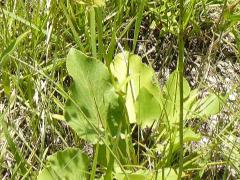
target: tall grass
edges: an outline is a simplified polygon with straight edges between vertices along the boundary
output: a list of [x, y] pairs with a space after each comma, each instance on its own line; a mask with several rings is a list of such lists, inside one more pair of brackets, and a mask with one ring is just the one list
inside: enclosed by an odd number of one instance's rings
[[[123, 173], [128, 168], [132, 170], [146, 169], [151, 168], [156, 171], [162, 169], [162, 177], [167, 173], [163, 170], [171, 167], [178, 170], [178, 180], [183, 177], [192, 178], [239, 178], [240, 170], [239, 161], [239, 151], [240, 147], [239, 138], [240, 89], [239, 60], [240, 48], [239, 23], [240, 9], [236, 1], [187, 1], [181, 0], [177, 1], [121, 0], [117, 1], [107, 0], [105, 6], [93, 6], [83, 1], [67, 0], [61, 1], [51, 0], [37, 1], [10, 0], [1, 2], [0, 7], [0, 152], [0, 179], [35, 179], [45, 164], [47, 156], [67, 147], [77, 147], [86, 151], [93, 157], [90, 179], [100, 176], [102, 169], [97, 165], [101, 143], [96, 145], [95, 152], [91, 152], [92, 146], [79, 138], [73, 130], [67, 126], [63, 116], [64, 106], [69, 97], [69, 86], [73, 83], [66, 70], [65, 59], [70, 48], [74, 47], [91, 56], [105, 63], [108, 67], [117, 53], [127, 50], [144, 55], [143, 61], [152, 64], [160, 64], [160, 71], [172, 71], [177, 68], [179, 75], [179, 89], [180, 99], [178, 128], [179, 132], [179, 153], [169, 155], [166, 150], [171, 142], [162, 142], [166, 135], [175, 136], [176, 132], [156, 130], [143, 130], [137, 126], [129, 125], [129, 133], [132, 137], [126, 136], [128, 143], [131, 147], [126, 147], [128, 155], [127, 161], [130, 167], [122, 165], [116, 156], [116, 144], [107, 145], [107, 157], [113, 159], [108, 163], [107, 176], [111, 178], [116, 160]], [[189, 80], [194, 79], [201, 89], [207, 90], [218, 95], [219, 91], [227, 95], [223, 113], [205, 120], [204, 122], [197, 119], [184, 122], [183, 117], [184, 88], [183, 79], [184, 74]], [[183, 131], [186, 126], [190, 126], [204, 138], [198, 143], [184, 143], [183, 139], [184, 135]], [[212, 81], [208, 82], [209, 77], [220, 79], [218, 84]], [[149, 132], [148, 144], [143, 141]], [[155, 50], [154, 54], [149, 51], [153, 45]], [[164, 128], [163, 123], [159, 120], [159, 127]], [[145, 54], [141, 53], [140, 49], [145, 49]], [[160, 76], [160, 81], [167, 78]], [[223, 85], [228, 81], [233, 84]], [[177, 40], [178, 46], [173, 45]], [[212, 122], [216, 123], [212, 129]], [[176, 26], [179, 31], [175, 32]], [[194, 69], [196, 73], [192, 74]]]

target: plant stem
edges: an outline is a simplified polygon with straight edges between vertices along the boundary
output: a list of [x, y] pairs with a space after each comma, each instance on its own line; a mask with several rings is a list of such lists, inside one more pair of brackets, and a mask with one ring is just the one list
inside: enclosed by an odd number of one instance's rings
[[96, 10], [97, 16], [97, 22], [98, 38], [98, 59], [100, 59], [102, 61], [105, 57], [105, 53], [103, 41], [103, 12], [102, 7], [98, 7]]
[[92, 54], [94, 58], [97, 58], [96, 45], [96, 31], [95, 16], [95, 11], [94, 7], [91, 7], [90, 10], [90, 26], [91, 42]]
[[179, 82], [180, 104], [179, 122], [179, 137], [180, 145], [179, 164], [179, 170], [178, 179], [181, 179], [183, 168], [183, 78], [184, 60], [184, 47], [183, 34], [184, 30], [183, 25], [184, 9], [183, 4], [184, 6], [184, 0], [180, 0], [180, 4], [179, 8], [180, 8], [179, 27], [178, 46], [178, 64]]

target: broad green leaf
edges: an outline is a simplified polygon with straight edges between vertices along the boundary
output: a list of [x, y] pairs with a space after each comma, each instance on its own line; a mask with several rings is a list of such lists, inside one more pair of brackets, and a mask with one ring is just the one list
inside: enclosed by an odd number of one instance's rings
[[136, 108], [137, 120], [138, 124], [141, 124], [142, 127], [146, 127], [146, 126], [150, 127], [154, 122], [156, 119], [157, 121], [160, 116], [161, 112], [161, 108], [157, 100], [156, 99], [146, 88], [142, 87], [139, 92], [139, 94], [136, 101], [135, 108]]
[[134, 173], [130, 174], [128, 174], [128, 178], [122, 173], [120, 174], [116, 174], [116, 179], [121, 180], [148, 180], [146, 178], [149, 176], [147, 175]]
[[196, 112], [195, 115], [196, 113], [195, 117], [199, 117], [203, 119], [207, 118], [212, 115], [219, 113], [222, 108], [224, 104], [224, 103], [221, 96], [217, 96], [217, 95], [213, 93], [204, 98], [199, 100], [193, 105], [192, 110]]
[[[139, 102], [137, 103], [137, 98], [139, 95], [139, 90], [144, 87], [152, 96], [155, 100], [150, 101], [149, 103], [154, 102], [154, 104], [149, 104], [149, 107], [155, 105], [157, 101], [159, 105], [161, 108], [161, 94], [160, 89], [153, 80], [154, 78], [154, 70], [141, 62], [141, 58], [139, 56], [131, 54], [130, 53], [125, 51], [125, 52], [119, 54], [115, 57], [110, 66], [111, 71], [118, 81], [119, 87], [126, 95], [126, 105], [128, 113], [128, 115], [130, 123], [134, 123], [138, 122], [136, 113], [138, 113], [135, 108], [135, 103], [139, 104]], [[141, 121], [141, 123], [145, 124], [145, 123]]]
[[[183, 134], [183, 143], [194, 142], [196, 142], [200, 140], [201, 139], [201, 135], [199, 134], [197, 134], [189, 128], [185, 128]], [[180, 147], [179, 136], [179, 132], [178, 134], [175, 138], [173, 146], [173, 152], [179, 149]]]
[[[178, 102], [179, 100], [179, 75], [177, 70], [175, 70], [169, 77], [165, 84], [164, 90], [166, 95], [172, 100], [177, 100], [176, 103], [180, 103]], [[183, 82], [183, 98], [185, 99], [189, 96], [191, 89], [186, 79], [184, 77]]]
[[105, 4], [105, 0], [76, 0], [77, 2], [81, 4], [85, 4], [93, 6], [104, 6]]
[[[138, 170], [140, 171], [129, 173], [127, 173], [128, 177], [128, 178], [122, 173], [117, 173], [115, 176], [116, 179], [119, 180], [128, 180], [126, 179], [133, 180], [152, 180], [154, 179], [159, 180], [163, 180], [162, 175], [162, 170], [158, 170], [158, 174], [155, 173], [155, 172], [148, 170]], [[164, 179], [167, 180], [174, 180], [178, 178], [177, 174], [174, 170], [174, 169], [169, 168], [165, 168], [164, 171]]]
[[204, 119], [207, 118], [212, 115], [219, 113], [223, 106], [224, 102], [222, 97], [214, 94], [210, 94], [206, 97], [202, 99], [197, 99], [197, 97], [199, 94], [198, 89], [196, 89], [192, 91], [191, 92], [188, 99], [184, 102], [184, 115], [185, 119], [200, 118]]
[[[222, 108], [223, 104], [223, 102], [221, 96], [218, 96], [214, 94], [211, 94], [206, 97], [202, 99], [197, 99], [199, 93], [198, 89], [192, 90], [191, 92], [191, 89], [186, 79], [184, 77], [183, 82], [183, 88], [184, 104], [183, 102], [184, 110], [184, 120], [195, 118], [201, 118], [203, 119], [215, 114], [219, 113]], [[170, 76], [165, 85], [163, 89], [165, 101], [164, 106], [164, 118], [165, 122], [170, 122], [170, 124], [171, 128], [176, 126], [178, 122], [179, 118], [180, 95], [179, 92], [179, 83], [178, 72], [174, 71]]]
[[44, 169], [39, 174], [37, 179], [40, 180], [57, 180], [66, 179], [77, 180], [81, 179], [83, 180], [88, 179], [88, 172], [89, 160], [87, 156], [78, 149], [74, 148], [70, 148], [63, 151], [60, 151], [50, 156]]
[[[110, 66], [111, 71], [114, 76], [116, 77], [120, 85], [129, 75], [131, 78], [130, 83], [133, 89], [133, 95], [136, 100], [139, 90], [139, 88], [144, 87], [149, 90], [150, 93], [157, 97], [160, 97], [160, 89], [157, 85], [157, 82], [154, 82], [154, 70], [150, 67], [141, 62], [141, 58], [138, 56], [125, 51], [124, 53], [117, 54]], [[129, 86], [127, 85], [126, 85], [122, 87], [122, 91], [126, 92], [126, 86]]]
[[75, 49], [71, 49], [67, 57], [66, 63], [68, 72], [73, 79], [73, 83], [71, 87], [71, 98], [67, 102], [65, 108], [65, 118], [68, 123], [77, 133], [80, 137], [93, 143], [97, 142], [99, 135], [105, 131], [110, 132], [112, 136], [116, 135], [120, 123], [124, 123], [124, 119], [123, 112], [124, 114], [123, 106], [111, 83], [110, 75], [105, 65], [101, 62], [87, 56], [81, 52]]
[[196, 116], [196, 112], [193, 108], [197, 101], [197, 96], [198, 98], [199, 93], [198, 89], [195, 89], [191, 91], [188, 98], [185, 100], [183, 106], [184, 104], [184, 117], [185, 121], [186, 119], [190, 119]]
[[[178, 123], [179, 117], [180, 96], [179, 81], [179, 76], [178, 71], [174, 71], [169, 77], [169, 79], [167, 80], [165, 85], [163, 89], [164, 93], [165, 102], [164, 105], [164, 118], [165, 122], [169, 122], [171, 127], [175, 124]], [[189, 95], [191, 90], [189, 85], [186, 79], [184, 77], [183, 82], [183, 97], [184, 99], [188, 98]]]
[[174, 169], [170, 168], [164, 168], [164, 178], [162, 178], [162, 171], [159, 170], [157, 178], [157, 180], [176, 180], [178, 177], [177, 173]]

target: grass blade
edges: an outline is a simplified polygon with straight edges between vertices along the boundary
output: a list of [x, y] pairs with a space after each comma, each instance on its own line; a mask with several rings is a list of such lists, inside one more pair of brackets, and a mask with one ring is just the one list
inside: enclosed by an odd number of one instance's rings
[[132, 50], [134, 53], [136, 46], [138, 37], [140, 30], [141, 23], [143, 15], [143, 12], [146, 0], [145, 2], [145, 0], [141, 0], [141, 1], [138, 13], [137, 12], [137, 16], [135, 24], [134, 36], [133, 43], [133, 50]]
[[178, 179], [180, 180], [182, 176], [183, 166], [183, 158], [184, 154], [183, 143], [183, 128], [184, 124], [183, 119], [183, 80], [184, 60], [184, 39], [183, 41], [184, 29], [183, 19], [184, 17], [184, 0], [180, 0], [180, 10], [179, 25], [178, 44], [178, 65], [179, 81], [179, 86], [180, 92], [179, 90], [180, 95], [179, 118], [179, 140], [180, 144], [179, 163], [179, 168]]
[[91, 38], [90, 45], [91, 43], [92, 54], [94, 58], [97, 58], [96, 45], [96, 31], [95, 16], [95, 11], [94, 7], [91, 7], [90, 10], [90, 30]]
[[17, 165], [20, 170], [21, 174], [23, 175], [27, 173], [27, 168], [26, 170], [25, 163], [26, 165], [25, 159], [21, 154], [19, 150], [13, 140], [8, 130], [7, 124], [5, 120], [4, 119], [4, 114], [0, 114], [0, 117], [1, 125], [3, 129], [4, 134], [10, 150], [13, 155]]

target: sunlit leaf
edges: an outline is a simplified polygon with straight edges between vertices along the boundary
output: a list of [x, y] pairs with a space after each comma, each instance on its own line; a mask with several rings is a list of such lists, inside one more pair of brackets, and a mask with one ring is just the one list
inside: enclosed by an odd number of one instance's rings
[[[117, 78], [120, 88], [126, 95], [126, 105], [129, 119], [130, 123], [136, 123], [136, 122], [144, 124], [149, 124], [142, 121], [148, 120], [150, 119], [141, 119], [141, 121], [136, 120], [141, 116], [135, 114], [140, 112], [135, 109], [135, 103], [139, 105], [140, 102], [136, 102], [141, 98], [138, 98], [140, 89], [145, 87], [145, 92], [147, 91], [148, 95], [151, 96], [151, 100], [148, 101], [148, 103], [154, 103], [147, 106], [151, 107], [157, 104], [161, 109], [161, 92], [159, 88], [154, 81], [154, 70], [141, 62], [141, 58], [139, 56], [131, 54], [128, 52], [124, 52], [117, 55], [114, 59], [110, 66], [112, 74]], [[156, 113], [153, 118], [157, 117]], [[144, 93], [141, 96], [143, 99]]]
[[84, 4], [94, 6], [104, 6], [105, 4], [105, 0], [74, 0], [77, 2], [81, 4]]
[[154, 96], [145, 88], [144, 87], [140, 89], [139, 94], [136, 101], [135, 108], [136, 108], [137, 120], [138, 124], [141, 124], [142, 127], [147, 127], [145, 126], [151, 127], [151, 126], [154, 122], [156, 119], [157, 121], [160, 116], [161, 112], [161, 108], [158, 102]]
[[[169, 77], [165, 84], [164, 89], [163, 87], [164, 93], [164, 99], [165, 97], [164, 108], [165, 108], [164, 115], [165, 122], [170, 122], [171, 127], [179, 121], [179, 116], [180, 98], [179, 80], [179, 76], [178, 71], [174, 71]], [[189, 96], [191, 89], [186, 79], [184, 77], [183, 82], [183, 97], [185, 100]]]
[[[158, 173], [148, 170], [138, 170], [137, 172], [133, 172], [131, 173], [127, 172], [128, 177], [123, 173], [119, 173], [115, 175], [116, 179], [127, 180], [127, 179], [132, 180], [153, 180], [151, 179], [159, 180], [163, 180], [162, 170], [158, 170]], [[178, 178], [177, 173], [173, 170], [175, 169], [168, 168], [164, 168], [164, 179], [167, 180], [174, 180]]]

